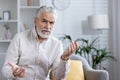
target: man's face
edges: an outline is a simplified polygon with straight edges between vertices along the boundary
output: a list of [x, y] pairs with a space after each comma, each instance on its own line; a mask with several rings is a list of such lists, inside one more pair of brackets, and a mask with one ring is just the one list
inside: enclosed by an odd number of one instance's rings
[[48, 38], [50, 35], [52, 31], [55, 21], [55, 15], [52, 13], [45, 12], [41, 13], [41, 14], [39, 18], [35, 18], [35, 24], [37, 33], [40, 37], [44, 38]]

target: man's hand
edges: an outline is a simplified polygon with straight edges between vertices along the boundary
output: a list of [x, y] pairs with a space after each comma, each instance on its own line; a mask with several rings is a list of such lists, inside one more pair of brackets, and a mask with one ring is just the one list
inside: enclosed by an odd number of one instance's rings
[[11, 66], [13, 73], [14, 76], [17, 77], [24, 77], [25, 73], [25, 69], [21, 67], [19, 67], [19, 66], [14, 64], [11, 62], [7, 63]]
[[71, 42], [69, 47], [66, 49], [61, 57], [62, 60], [68, 60], [70, 56], [71, 55], [79, 48], [79, 44], [76, 42]]

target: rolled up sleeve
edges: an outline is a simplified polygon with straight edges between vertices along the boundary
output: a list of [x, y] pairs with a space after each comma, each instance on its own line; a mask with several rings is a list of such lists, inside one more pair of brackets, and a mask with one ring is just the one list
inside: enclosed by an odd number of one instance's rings
[[70, 65], [69, 64], [69, 60], [65, 61], [61, 60], [61, 56], [63, 53], [63, 48], [61, 43], [56, 53], [57, 54], [58, 54], [53, 64], [53, 66], [52, 73], [55, 79], [58, 80], [65, 80], [67, 75], [69, 72]]

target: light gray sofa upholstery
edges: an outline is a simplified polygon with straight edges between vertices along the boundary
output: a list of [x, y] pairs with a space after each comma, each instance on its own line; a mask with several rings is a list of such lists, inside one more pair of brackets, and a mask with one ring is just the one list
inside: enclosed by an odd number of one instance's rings
[[[95, 70], [90, 67], [88, 63], [84, 58], [77, 55], [72, 55], [70, 59], [77, 60], [78, 60], [82, 61], [84, 74], [85, 76], [85, 80], [109, 80], [109, 75], [107, 71], [103, 70]], [[0, 80], [6, 80], [3, 76], [1, 72], [2, 67], [4, 62], [5, 56], [4, 52], [3, 54], [0, 54]]]
[[70, 59], [74, 60], [78, 60], [82, 61], [84, 74], [85, 78], [85, 80], [109, 80], [109, 75], [107, 71], [105, 70], [95, 70], [91, 68], [91, 67], [86, 60], [86, 59], [78, 55], [72, 55]]

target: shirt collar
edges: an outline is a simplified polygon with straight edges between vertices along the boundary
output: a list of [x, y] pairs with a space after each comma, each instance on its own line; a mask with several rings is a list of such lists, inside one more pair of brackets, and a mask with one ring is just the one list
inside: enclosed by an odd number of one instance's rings
[[38, 37], [37, 34], [35, 27], [34, 28], [33, 26], [32, 31], [34, 38], [37, 38]]

